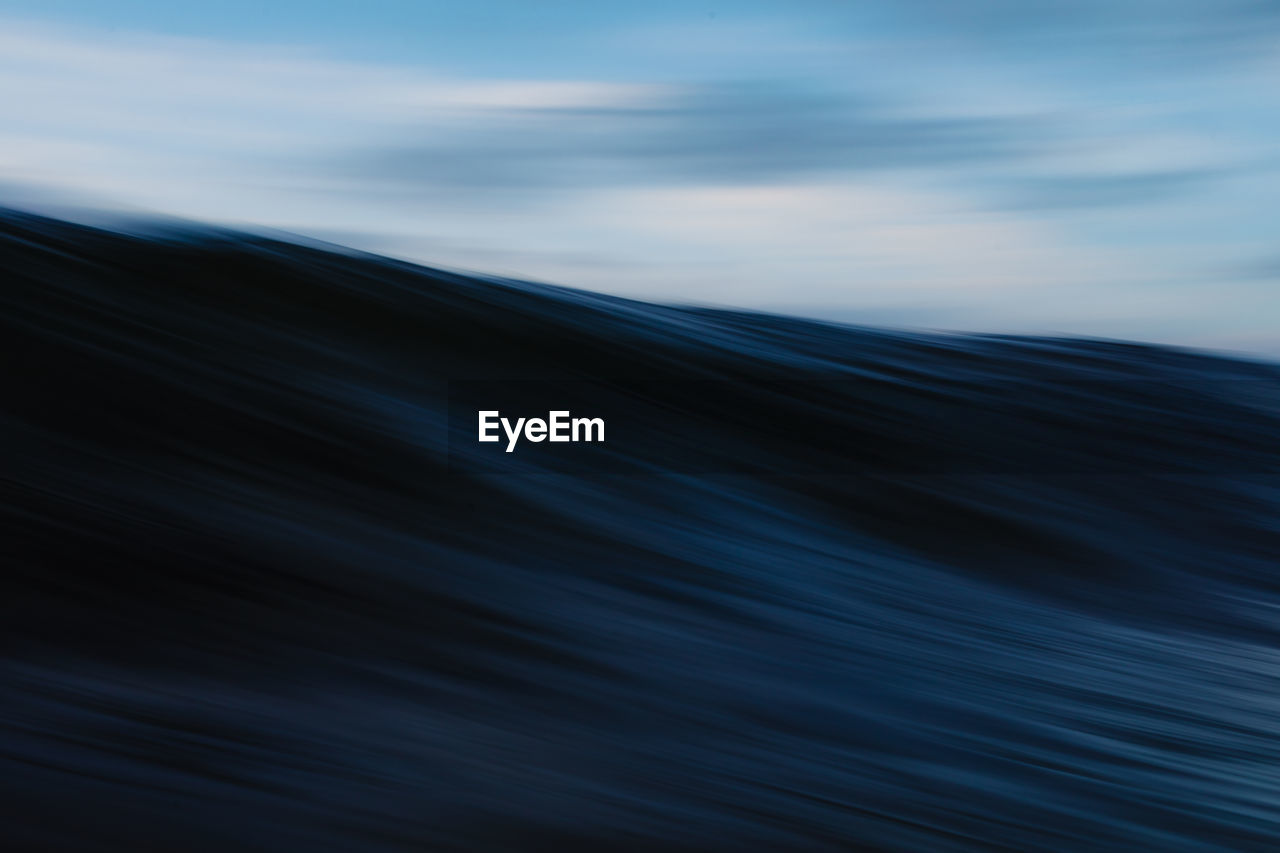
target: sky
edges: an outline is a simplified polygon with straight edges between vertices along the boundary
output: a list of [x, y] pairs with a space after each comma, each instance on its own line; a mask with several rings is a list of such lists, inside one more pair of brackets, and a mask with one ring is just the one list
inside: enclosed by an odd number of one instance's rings
[[876, 325], [1128, 338], [1280, 356], [1280, 3], [1230, 0], [970, 0], [820, 0], [614, 3], [382, 0], [179, 3], [144, 0], [0, 0], [0, 205], [64, 204], [279, 229], [434, 265], [551, 282], [651, 300], [753, 308]]

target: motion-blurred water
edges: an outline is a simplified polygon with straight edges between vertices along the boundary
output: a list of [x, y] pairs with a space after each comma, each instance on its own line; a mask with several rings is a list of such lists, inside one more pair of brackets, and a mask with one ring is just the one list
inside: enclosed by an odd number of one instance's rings
[[[171, 229], [130, 236], [9, 212], [0, 225], [5, 540], [1, 806], [6, 849], [197, 850], [679, 850], [1274, 849], [1280, 845], [1280, 520], [1280, 369], [1213, 356], [1117, 343], [894, 333], [727, 312], [654, 306], [543, 286], [462, 277], [361, 255], [212, 230]], [[594, 388], [610, 416], [605, 445], [494, 456], [478, 443], [463, 397], [496, 380], [525, 390], [550, 381]]]

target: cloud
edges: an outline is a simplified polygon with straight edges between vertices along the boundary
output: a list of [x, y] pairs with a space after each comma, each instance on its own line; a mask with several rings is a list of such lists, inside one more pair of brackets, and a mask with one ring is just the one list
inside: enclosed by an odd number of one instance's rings
[[1038, 210], [1076, 208], [1090, 208], [1159, 203], [1196, 190], [1204, 184], [1230, 174], [1228, 169], [1188, 169], [1061, 175], [1039, 175], [1009, 181], [1004, 195], [1006, 206]]
[[393, 184], [403, 189], [496, 190], [578, 187], [603, 188], [657, 183], [750, 183], [776, 181], [823, 173], [942, 167], [1020, 157], [1045, 144], [1047, 127], [1038, 119], [1001, 116], [939, 116], [905, 113], [868, 96], [772, 82], [744, 82], [665, 87], [600, 106], [535, 106], [479, 111], [449, 125], [426, 123], [405, 143], [354, 153], [344, 171], [353, 178]]

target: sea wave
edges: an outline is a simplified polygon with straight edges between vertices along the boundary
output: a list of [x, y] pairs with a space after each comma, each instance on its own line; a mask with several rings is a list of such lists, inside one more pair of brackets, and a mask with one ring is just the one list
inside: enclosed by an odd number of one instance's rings
[[[102, 230], [10, 211], [0, 217], [6, 524], [0, 748], [6, 835], [17, 849], [231, 849], [988, 850], [1273, 850], [1280, 841], [1280, 655], [1276, 642], [1280, 540], [1280, 369], [1264, 363], [1123, 342], [897, 332], [741, 312], [653, 305], [526, 282], [461, 275], [321, 246], [211, 229]], [[514, 453], [475, 441], [477, 400], [554, 407], [553, 397], [604, 413], [609, 438], [597, 446], [522, 446]]]

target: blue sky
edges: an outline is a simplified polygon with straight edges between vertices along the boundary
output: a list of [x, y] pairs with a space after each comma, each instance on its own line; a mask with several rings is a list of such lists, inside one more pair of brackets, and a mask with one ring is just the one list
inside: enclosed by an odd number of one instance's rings
[[974, 330], [1103, 335], [1280, 354], [1280, 254], [1274, 213], [1280, 188], [1280, 5], [1225, 0], [1035, 3], [1027, 0], [677, 3], [224, 2], [217, 4], [0, 1], [0, 186], [17, 204], [70, 200], [97, 206], [281, 228], [434, 264], [551, 281], [645, 298], [783, 310], [842, 320]]

